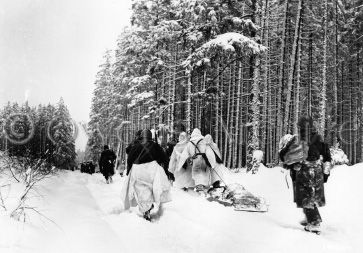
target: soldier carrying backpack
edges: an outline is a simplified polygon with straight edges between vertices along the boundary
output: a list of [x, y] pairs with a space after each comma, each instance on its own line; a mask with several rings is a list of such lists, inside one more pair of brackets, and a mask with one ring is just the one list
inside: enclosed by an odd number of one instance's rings
[[306, 218], [301, 224], [305, 226], [305, 231], [320, 233], [320, 224], [322, 221], [318, 208], [325, 205], [325, 200], [324, 183], [326, 183], [330, 174], [331, 164], [331, 157], [329, 148], [318, 133], [311, 118], [302, 117], [298, 122], [299, 132], [297, 136], [285, 135], [280, 142], [280, 146], [279, 155], [284, 164], [284, 167], [290, 170], [290, 174], [293, 182], [294, 198], [298, 208], [302, 208]]
[[177, 171], [181, 169], [186, 161], [190, 158], [192, 169], [192, 177], [195, 182], [197, 191], [203, 190], [209, 187], [211, 183], [211, 174], [209, 161], [207, 157], [207, 151], [211, 149], [205, 144], [204, 137], [201, 133], [200, 130], [196, 128], [193, 131], [191, 135], [190, 140], [187, 145], [182, 154], [177, 167]]

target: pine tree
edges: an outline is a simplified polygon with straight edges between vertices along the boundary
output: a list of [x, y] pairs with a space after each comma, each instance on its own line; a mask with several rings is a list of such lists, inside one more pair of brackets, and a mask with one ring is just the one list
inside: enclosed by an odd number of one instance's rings
[[55, 113], [55, 117], [51, 124], [51, 128], [48, 130], [51, 132], [50, 137], [53, 142], [54, 146], [54, 151], [53, 155], [54, 163], [58, 168], [65, 169], [72, 169], [75, 165], [76, 152], [75, 151], [75, 141], [73, 136], [72, 123], [68, 110], [64, 103], [63, 99], [61, 98], [57, 105]]

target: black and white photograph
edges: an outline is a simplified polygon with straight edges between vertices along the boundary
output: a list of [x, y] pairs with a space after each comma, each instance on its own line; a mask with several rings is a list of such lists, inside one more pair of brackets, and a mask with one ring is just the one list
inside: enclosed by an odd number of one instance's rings
[[363, 253], [363, 206], [360, 196], [363, 186], [363, 0], [0, 0], [0, 253], [7, 253], [300, 253]]

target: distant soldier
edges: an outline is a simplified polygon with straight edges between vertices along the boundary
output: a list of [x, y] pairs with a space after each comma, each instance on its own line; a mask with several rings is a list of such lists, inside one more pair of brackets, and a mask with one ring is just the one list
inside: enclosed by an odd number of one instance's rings
[[95, 164], [91, 161], [89, 161], [89, 173], [91, 174], [95, 173]]
[[116, 157], [115, 153], [111, 150], [109, 149], [108, 145], [105, 145], [100, 157], [99, 164], [100, 172], [102, 173], [106, 180], [106, 183], [112, 183], [112, 177], [114, 174], [114, 163], [116, 159]]
[[80, 165], [80, 169], [81, 173], [84, 173], [85, 171], [85, 167], [86, 167], [84, 162], [83, 161]]

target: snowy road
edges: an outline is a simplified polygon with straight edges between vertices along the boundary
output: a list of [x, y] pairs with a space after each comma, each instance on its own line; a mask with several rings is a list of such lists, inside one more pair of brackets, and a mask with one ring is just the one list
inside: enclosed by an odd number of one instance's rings
[[[237, 212], [216, 203], [211, 203], [199, 197], [195, 197], [173, 188], [173, 201], [164, 205], [164, 213], [160, 220], [150, 223], [140, 218], [135, 211], [120, 213], [119, 197], [123, 179], [117, 175], [113, 184], [107, 186], [100, 174], [90, 175], [77, 172], [62, 172], [60, 176], [46, 180], [38, 190], [44, 197], [42, 201], [36, 203], [44, 214], [54, 221], [57, 225], [51, 223], [34, 215], [29, 225], [23, 225], [0, 216], [0, 252], [24, 253], [33, 252], [75, 252], [79, 253], [107, 252], [266, 252], [362, 252], [361, 242], [362, 208], [353, 195], [346, 192], [361, 190], [356, 176], [362, 176], [362, 165], [351, 167], [339, 167], [334, 171], [327, 187], [327, 207], [320, 209], [324, 220], [323, 233], [319, 236], [304, 232], [298, 221], [302, 219], [301, 211], [295, 208], [291, 200], [291, 189], [287, 189], [284, 177], [278, 168], [262, 170], [258, 175], [237, 174], [233, 176], [251, 191], [266, 197], [270, 204], [269, 213], [259, 213]], [[346, 206], [342, 205], [342, 201], [352, 202], [350, 215], [346, 215]]]

